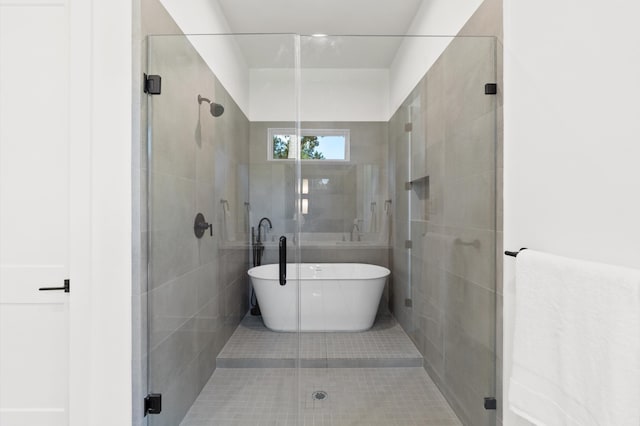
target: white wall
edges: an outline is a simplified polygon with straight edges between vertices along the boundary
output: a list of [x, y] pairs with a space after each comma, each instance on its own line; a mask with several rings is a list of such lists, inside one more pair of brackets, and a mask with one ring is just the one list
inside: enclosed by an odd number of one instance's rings
[[[305, 69], [301, 70], [301, 96], [300, 119], [304, 121], [387, 121], [389, 117], [388, 104], [388, 71], [384, 69]], [[295, 74], [293, 70], [281, 69], [252, 69], [250, 73], [251, 112], [250, 121], [291, 121], [296, 119], [295, 92]]]
[[[408, 38], [403, 41], [388, 69], [324, 69], [302, 70], [302, 120], [317, 121], [388, 121], [393, 114], [452, 40], [451, 34], [455, 36], [480, 5], [483, 0], [424, 0], [407, 33], [411, 35], [427, 35], [433, 37]], [[288, 98], [292, 91], [291, 83], [293, 76], [271, 70], [250, 70], [250, 92], [251, 100], [250, 117], [251, 121], [290, 120], [292, 108], [288, 103], [272, 104], [275, 98]], [[269, 76], [275, 78], [275, 84], [267, 85]]]
[[72, 280], [71, 301], [71, 329], [70, 426], [105, 426], [130, 424], [132, 411], [131, 390], [131, 358], [132, 354], [131, 331], [131, 252], [132, 248], [131, 219], [132, 166], [131, 161], [132, 131], [132, 5], [130, 0], [103, 1], [70, 0], [69, 18], [70, 62], [70, 138], [71, 243], [70, 254]]
[[[429, 38], [408, 38], [403, 41], [390, 67], [390, 96], [389, 101], [391, 114], [395, 112], [431, 66], [446, 48], [452, 39], [451, 37], [433, 37]], [[456, 35], [482, 2], [482, 0], [424, 0], [409, 28], [407, 35], [450, 36]]]
[[[604, 2], [597, 0], [574, 2], [505, 0], [504, 110], [505, 128], [504, 169], [504, 242], [506, 250], [526, 247], [566, 256], [640, 268], [640, 94], [640, 27], [636, 24], [640, 11], [640, 3], [623, 0]], [[515, 425], [526, 423], [508, 409], [508, 381], [511, 359], [514, 283], [514, 263], [512, 258], [504, 258], [505, 310], [504, 424]]]
[[[131, 423], [131, 291], [132, 274], [131, 265], [132, 254], [131, 212], [132, 174], [131, 151], [132, 125], [131, 94], [132, 90], [132, 6], [129, 0], [105, 1], [94, 0], [92, 10], [92, 82], [89, 103], [91, 114], [91, 150], [90, 165], [91, 217], [90, 232], [91, 340], [91, 367], [89, 392], [91, 400], [89, 426], [102, 426]], [[105, 401], [109, 401], [110, 409], [104, 410]], [[78, 281], [77, 286], [87, 285]]]
[[[303, 119], [313, 121], [335, 120], [346, 121], [387, 121], [451, 41], [450, 37], [405, 40], [390, 67], [386, 83], [380, 80], [383, 70], [343, 69], [343, 75], [324, 69], [311, 77], [315, 71], [309, 70], [309, 76], [315, 80], [308, 85], [309, 80], [302, 81], [310, 95], [330, 92], [332, 96], [321, 96], [315, 100], [313, 108], [303, 99]], [[252, 121], [273, 120], [291, 120], [291, 111], [288, 104], [282, 104], [274, 108], [272, 99], [280, 97], [288, 98], [291, 91], [287, 85], [266, 87], [259, 83], [261, 78], [270, 74], [275, 76], [272, 70], [250, 70], [237, 42], [230, 36], [213, 37], [189, 37], [195, 47], [243, 111]], [[424, 0], [409, 29], [408, 34], [419, 35], [456, 35], [483, 0]], [[214, 0], [191, 0], [187, 7], [182, 0], [160, 0], [185, 34], [222, 34], [231, 32], [219, 3]], [[318, 80], [319, 74], [327, 77], [323, 83]], [[283, 76], [278, 76], [279, 82], [283, 81]]]
[[[233, 36], [192, 36], [190, 41], [241, 109], [245, 115], [249, 116], [249, 68]], [[181, 29], [184, 34], [227, 34], [231, 33], [229, 26], [217, 0], [190, 0], [187, 5], [183, 0], [159, 0], [167, 10]]]

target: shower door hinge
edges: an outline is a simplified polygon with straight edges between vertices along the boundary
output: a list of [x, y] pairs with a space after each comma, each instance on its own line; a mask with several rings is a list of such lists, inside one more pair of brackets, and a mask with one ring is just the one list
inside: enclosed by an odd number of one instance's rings
[[412, 307], [412, 299], [410, 298], [405, 298], [405, 307]]
[[497, 94], [497, 84], [495, 83], [488, 83], [486, 84], [485, 85], [485, 95], [493, 95]]
[[144, 400], [144, 417], [148, 414], [160, 414], [162, 409], [162, 394], [156, 394], [152, 393], [147, 395]]
[[495, 397], [485, 397], [484, 400], [484, 408], [487, 410], [496, 410], [497, 408], [497, 402]]
[[412, 240], [405, 240], [405, 248], [407, 249], [411, 249], [412, 247]]
[[405, 123], [405, 124], [404, 128], [405, 132], [411, 132], [412, 130], [412, 124], [410, 121], [409, 123]]
[[144, 74], [144, 92], [150, 95], [157, 95], [161, 94], [161, 75], [150, 75]]

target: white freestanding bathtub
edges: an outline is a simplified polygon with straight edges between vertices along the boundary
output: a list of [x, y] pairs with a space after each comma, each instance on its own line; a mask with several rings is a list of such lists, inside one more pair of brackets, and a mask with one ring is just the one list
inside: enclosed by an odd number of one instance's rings
[[312, 264], [287, 264], [287, 280], [284, 286], [279, 285], [279, 264], [271, 264], [251, 268], [248, 272], [256, 294], [265, 326], [274, 331], [298, 331], [298, 288], [300, 288], [300, 331], [362, 331], [370, 328], [373, 324], [387, 277], [390, 273], [389, 269], [377, 265], [350, 263]]

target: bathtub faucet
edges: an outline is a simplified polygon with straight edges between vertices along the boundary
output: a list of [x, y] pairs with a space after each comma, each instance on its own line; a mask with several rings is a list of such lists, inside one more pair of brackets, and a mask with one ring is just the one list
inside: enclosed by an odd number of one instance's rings
[[[272, 229], [272, 224], [269, 218], [265, 217], [261, 218], [263, 219], [260, 219], [258, 227], [258, 231], [257, 242], [260, 243], [263, 241], [261, 237], [262, 233], [263, 221], [265, 221], [268, 223], [269, 229]], [[266, 239], [266, 229], [264, 235], [265, 237], [265, 241]]]
[[[269, 218], [263, 217], [259, 222], [258, 227], [257, 238], [255, 238], [253, 250], [254, 262], [255, 266], [261, 265], [261, 261], [264, 251], [264, 246], [263, 242], [262, 235], [263, 222], [266, 221], [270, 229], [272, 229], [272, 224]], [[264, 240], [266, 240], [266, 229], [264, 232]]]

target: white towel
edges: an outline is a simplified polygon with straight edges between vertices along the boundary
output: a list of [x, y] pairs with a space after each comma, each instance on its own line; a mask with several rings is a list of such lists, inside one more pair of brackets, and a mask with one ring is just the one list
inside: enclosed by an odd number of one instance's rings
[[570, 259], [524, 249], [517, 257], [513, 360], [509, 397], [511, 410], [537, 425], [560, 425], [639, 426], [640, 420], [640, 271], [608, 265]]

